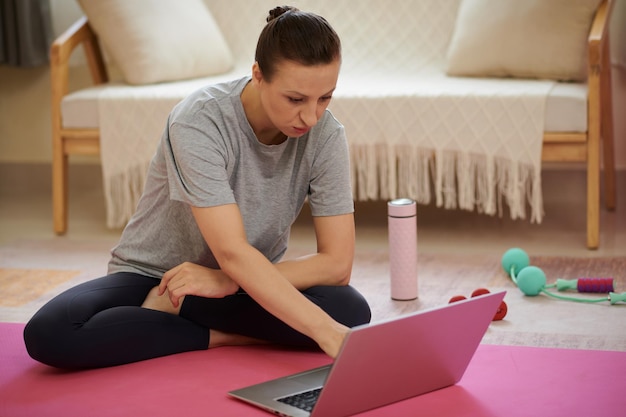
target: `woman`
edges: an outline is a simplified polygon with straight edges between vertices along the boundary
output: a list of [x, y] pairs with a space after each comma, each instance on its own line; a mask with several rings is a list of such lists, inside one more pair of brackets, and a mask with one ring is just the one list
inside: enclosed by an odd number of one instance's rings
[[[370, 322], [370, 309], [361, 295], [349, 285], [354, 249], [353, 203], [349, 177], [349, 160], [344, 130], [327, 109], [336, 85], [341, 61], [340, 39], [324, 18], [286, 6], [273, 9], [259, 39], [251, 76], [198, 90], [174, 108], [150, 167], [144, 193], [133, 216], [112, 253], [107, 276], [74, 287], [47, 303], [27, 324], [24, 334], [27, 350], [34, 359], [59, 368], [78, 369], [111, 366], [182, 352], [220, 346], [270, 342], [296, 346], [318, 346], [331, 357], [336, 356], [349, 327]], [[308, 197], [317, 239], [317, 253], [294, 260], [279, 262], [287, 247], [290, 228]]]

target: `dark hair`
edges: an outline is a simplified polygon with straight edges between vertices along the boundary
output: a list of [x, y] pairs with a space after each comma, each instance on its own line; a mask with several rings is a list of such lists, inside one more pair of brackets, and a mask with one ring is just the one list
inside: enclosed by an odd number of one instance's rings
[[269, 81], [275, 73], [277, 63], [283, 60], [291, 60], [306, 65], [328, 64], [341, 57], [341, 43], [337, 34], [327, 21], [322, 17], [313, 13], [301, 11], [293, 6], [281, 6], [270, 10], [266, 25], [260, 34], [256, 50], [255, 59], [265, 79]]

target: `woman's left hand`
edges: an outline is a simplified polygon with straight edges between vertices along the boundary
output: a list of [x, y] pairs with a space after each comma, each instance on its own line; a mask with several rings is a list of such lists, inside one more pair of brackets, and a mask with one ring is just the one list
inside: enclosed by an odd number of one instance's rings
[[181, 297], [188, 295], [193, 295], [208, 298], [221, 298], [236, 293], [239, 288], [238, 284], [236, 283], [220, 270], [213, 269], [189, 262], [185, 262], [167, 271], [163, 276], [159, 288], [159, 296], [163, 295], [167, 291], [172, 304], [176, 309], [179, 306]]

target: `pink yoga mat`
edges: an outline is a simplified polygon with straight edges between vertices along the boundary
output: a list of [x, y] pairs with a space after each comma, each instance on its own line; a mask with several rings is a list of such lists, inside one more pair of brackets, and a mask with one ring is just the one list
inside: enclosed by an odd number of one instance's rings
[[[208, 351], [192, 352], [113, 368], [76, 372], [59, 371], [35, 362], [26, 354], [22, 338], [23, 324], [0, 323], [0, 417], [45, 417], [49, 416], [82, 417], [148, 416], [152, 417], [269, 416], [270, 414], [228, 397], [227, 392], [232, 389], [329, 363], [329, 359], [322, 353], [288, 350], [270, 346], [256, 347], [225, 347]], [[623, 416], [626, 404], [626, 352], [593, 351], [481, 345], [461, 382], [457, 385], [367, 412], [362, 416], [411, 416], [415, 415], [440, 416], [543, 416]]]

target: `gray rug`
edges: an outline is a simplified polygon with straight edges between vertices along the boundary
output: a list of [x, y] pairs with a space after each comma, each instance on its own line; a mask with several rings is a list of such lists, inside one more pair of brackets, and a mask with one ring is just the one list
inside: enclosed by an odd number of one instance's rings
[[[483, 287], [491, 291], [508, 290], [505, 300], [508, 306], [508, 313], [504, 320], [492, 323], [484, 339], [483, 343], [548, 347], [626, 351], [626, 303], [610, 305], [608, 301], [591, 304], [557, 300], [544, 295], [534, 297], [524, 296], [500, 267], [501, 254], [479, 256], [420, 253], [419, 259], [418, 281], [419, 297], [412, 301], [395, 301], [390, 299], [388, 257], [386, 250], [368, 250], [357, 252], [353, 270], [352, 285], [362, 292], [371, 305], [374, 322], [411, 312], [443, 305], [454, 295], [470, 296], [473, 290]], [[0, 303], [0, 322], [26, 322], [36, 310], [56, 294], [79, 283], [105, 274], [110, 249], [116, 242], [109, 240], [95, 240], [83, 241], [64, 238], [54, 238], [49, 240], [20, 241], [8, 246], [0, 246], [0, 270], [8, 271], [20, 280], [20, 286], [24, 291], [15, 296], [15, 283], [5, 281], [5, 285], [11, 285], [11, 292], [3, 290], [4, 303]], [[531, 264], [543, 269], [550, 285], [558, 278], [571, 279], [582, 277], [614, 277], [615, 292], [626, 292], [626, 257], [612, 258], [591, 258], [531, 257]], [[569, 296], [594, 299], [606, 297], [606, 294], [580, 294], [568, 291]], [[296, 257], [303, 254], [296, 249], [287, 253], [287, 257]]]

